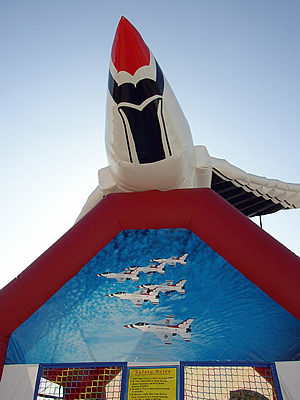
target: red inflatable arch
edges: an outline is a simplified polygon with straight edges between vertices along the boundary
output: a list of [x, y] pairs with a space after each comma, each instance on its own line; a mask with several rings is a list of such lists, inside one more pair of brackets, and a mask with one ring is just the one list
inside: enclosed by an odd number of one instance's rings
[[146, 192], [110, 194], [99, 203], [82, 219], [15, 279], [0, 291], [0, 365], [2, 370], [10, 335], [18, 327], [52, 296], [122, 230], [138, 229], [185, 228], [191, 230], [232, 265], [273, 299], [298, 319], [300, 319], [300, 299], [299, 295], [300, 279], [300, 258], [287, 249], [223, 199], [211, 189], [182, 189], [165, 192], [153, 191]]

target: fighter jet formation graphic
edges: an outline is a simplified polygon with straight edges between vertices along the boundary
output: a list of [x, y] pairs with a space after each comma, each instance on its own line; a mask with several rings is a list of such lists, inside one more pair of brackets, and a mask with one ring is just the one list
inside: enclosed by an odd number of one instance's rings
[[174, 315], [167, 317], [163, 320], [157, 323], [152, 324], [145, 322], [137, 322], [139, 323], [125, 325], [124, 327], [128, 328], [141, 330], [143, 332], [148, 332], [156, 334], [163, 343], [171, 345], [173, 336], [180, 335], [185, 341], [190, 342], [191, 340], [191, 325], [195, 318], [189, 318], [175, 325], [174, 324]]
[[[130, 300], [135, 306], [142, 307], [147, 301], [155, 305], [159, 305], [160, 293], [170, 296], [176, 292], [181, 295], [185, 295], [185, 285], [188, 279], [182, 279], [174, 284], [172, 279], [162, 283], [147, 283], [137, 286], [139, 290], [131, 293], [130, 292], [120, 291], [106, 295], [106, 297], [112, 298], [115, 297], [121, 300]], [[95, 275], [98, 277], [103, 277], [111, 279], [116, 279], [118, 282], [123, 283], [128, 280], [138, 281], [141, 272], [150, 275], [157, 273], [161, 275], [165, 275], [165, 266], [167, 265], [175, 267], [180, 266], [186, 266], [188, 254], [186, 253], [179, 257], [174, 256], [167, 258], [160, 258], [148, 260], [153, 263], [144, 267], [140, 266], [136, 266], [128, 267], [117, 273], [113, 272], [106, 272]], [[146, 322], [139, 322], [135, 324], [131, 324], [125, 325], [125, 327], [138, 329], [142, 331], [155, 333], [165, 344], [172, 344], [172, 337], [178, 334], [186, 341], [191, 341], [190, 326], [194, 319], [190, 318], [174, 326], [174, 316], [169, 316], [162, 321], [155, 324], [150, 324]]]

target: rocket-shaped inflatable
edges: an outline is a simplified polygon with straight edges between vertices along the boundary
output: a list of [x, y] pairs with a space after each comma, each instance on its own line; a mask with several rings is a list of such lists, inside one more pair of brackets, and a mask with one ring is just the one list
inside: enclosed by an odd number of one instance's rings
[[137, 30], [126, 18], [122, 17], [117, 28], [112, 48], [109, 70], [107, 102], [105, 142], [109, 166], [99, 171], [99, 185], [89, 198], [78, 218], [79, 219], [98, 203], [106, 194], [116, 192], [132, 192], [152, 190], [168, 190], [184, 188], [197, 188], [210, 187], [245, 214], [251, 216], [267, 214], [283, 208], [300, 208], [300, 185], [286, 183], [249, 174], [233, 166], [226, 161], [210, 157], [205, 146], [194, 146], [188, 123], [157, 61]]
[[194, 152], [192, 139], [188, 124], [178, 103], [159, 65], [138, 32], [123, 16], [117, 29], [112, 49], [108, 86], [106, 130], [106, 149], [112, 178], [119, 190], [124, 191], [142, 191], [154, 189], [163, 190], [185, 187], [192, 187], [196, 185]]

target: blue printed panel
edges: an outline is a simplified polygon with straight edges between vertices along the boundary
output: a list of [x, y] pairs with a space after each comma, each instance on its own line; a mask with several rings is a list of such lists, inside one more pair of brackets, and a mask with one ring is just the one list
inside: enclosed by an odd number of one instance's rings
[[[300, 322], [271, 299], [195, 235], [187, 229], [164, 229], [160, 230], [137, 230], [123, 231], [87, 264], [45, 304], [11, 335], [6, 361], [7, 364], [17, 363], [115, 361], [206, 361], [216, 360], [263, 361], [298, 360], [300, 352]], [[174, 256], [178, 258], [187, 253], [186, 263], [159, 260]]]

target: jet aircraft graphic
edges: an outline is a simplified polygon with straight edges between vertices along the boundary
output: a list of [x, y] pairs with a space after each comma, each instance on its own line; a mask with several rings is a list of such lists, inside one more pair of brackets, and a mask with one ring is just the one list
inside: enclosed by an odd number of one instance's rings
[[138, 286], [138, 288], [145, 291], [146, 292], [156, 291], [157, 292], [161, 292], [168, 295], [176, 291], [180, 294], [185, 294], [185, 286], [184, 286], [187, 280], [183, 279], [181, 280], [175, 284], [174, 285], [172, 280], [166, 282], [160, 285], [159, 284], [155, 284], [149, 283]]
[[143, 267], [139, 266], [129, 267], [130, 268], [136, 268], [137, 273], [142, 272], [148, 274], [158, 273], [162, 275], [165, 273], [165, 268], [166, 262], [161, 262], [158, 264], [150, 264], [147, 266]]
[[148, 264], [150, 265], [144, 267], [140, 266], [133, 266], [125, 268], [124, 269], [124, 270], [118, 273], [110, 272], [106, 272], [99, 274], [95, 275], [98, 277], [105, 277], [111, 279], [115, 279], [122, 283], [126, 281], [131, 279], [136, 282], [139, 280], [139, 273], [142, 272], [150, 275], [156, 273], [158, 273], [162, 275], [165, 273], [165, 268], [166, 262], [162, 262], [158, 264]]
[[109, 272], [105, 272], [100, 274], [95, 275], [98, 277], [103, 277], [111, 279], [116, 279], [118, 282], [123, 283], [127, 280], [129, 280], [131, 279], [136, 282], [139, 280], [139, 274], [137, 270], [137, 268], [133, 268], [133, 267], [129, 269], [127, 269], [127, 268], [122, 271], [118, 273]]
[[179, 335], [187, 342], [191, 341], [191, 329], [190, 327], [195, 318], [189, 318], [183, 321], [176, 325], [174, 325], [174, 316], [168, 316], [163, 320], [155, 324], [151, 324], [144, 322], [139, 322], [135, 324], [128, 324], [123, 327], [134, 329], [138, 329], [144, 332], [148, 332], [156, 334], [159, 338], [165, 344], [172, 344], [172, 337], [178, 335]]
[[159, 303], [159, 296], [157, 291], [142, 292], [140, 290], [133, 293], [119, 292], [118, 292], [111, 294], [105, 296], [110, 297], [117, 297], [121, 299], [130, 300], [137, 306], [142, 306], [144, 303], [149, 301], [156, 305]]
[[159, 263], [164, 262], [169, 265], [174, 266], [178, 263], [178, 264], [185, 265], [187, 264], [186, 259], [188, 255], [189, 254], [185, 254], [179, 257], [175, 257], [175, 256], [168, 258], [162, 258], [152, 259], [148, 261], [151, 262], [157, 262]]

